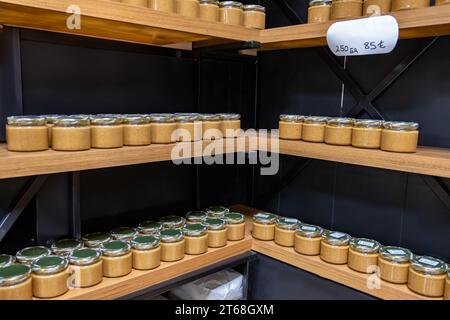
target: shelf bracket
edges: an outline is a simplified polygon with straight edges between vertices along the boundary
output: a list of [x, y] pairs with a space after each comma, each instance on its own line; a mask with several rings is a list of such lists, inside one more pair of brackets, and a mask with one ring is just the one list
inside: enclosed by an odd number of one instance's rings
[[450, 193], [447, 187], [436, 177], [432, 176], [428, 176], [422, 175], [421, 177], [424, 182], [444, 205], [450, 213]]

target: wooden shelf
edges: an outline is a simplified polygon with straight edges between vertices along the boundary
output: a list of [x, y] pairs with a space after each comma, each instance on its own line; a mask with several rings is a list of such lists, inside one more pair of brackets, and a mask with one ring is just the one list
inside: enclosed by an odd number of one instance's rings
[[[399, 24], [401, 39], [419, 38], [450, 34], [450, 6], [439, 6], [427, 8], [388, 13], [396, 18]], [[260, 40], [263, 45], [260, 50], [276, 50], [300, 48], [307, 47], [326, 46], [326, 34], [329, 27], [334, 21], [331, 22], [299, 25], [277, 28], [268, 29], [260, 31]]]
[[[307, 256], [296, 253], [293, 248], [289, 248], [280, 246], [271, 241], [262, 241], [253, 239], [252, 246], [252, 250], [316, 275], [368, 294], [378, 298], [389, 300], [442, 300], [442, 298], [429, 298], [416, 294], [408, 289], [406, 285], [392, 284], [382, 280], [381, 281], [379, 289], [371, 289], [367, 286], [369, 275], [357, 272], [350, 269], [345, 265], [335, 265], [324, 262], [317, 256]], [[243, 213], [249, 216], [257, 212], [262, 211], [241, 205], [232, 206], [233, 210]], [[250, 234], [251, 230], [251, 218], [248, 216], [246, 230]]]

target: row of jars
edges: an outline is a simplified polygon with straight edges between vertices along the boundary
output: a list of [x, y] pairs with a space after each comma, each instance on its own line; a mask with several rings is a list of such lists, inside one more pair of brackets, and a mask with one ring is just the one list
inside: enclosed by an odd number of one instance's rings
[[296, 252], [304, 255], [313, 256], [319, 255], [322, 260], [328, 263], [340, 265], [346, 264], [350, 269], [363, 273], [379, 273], [380, 278], [393, 284], [407, 284], [408, 288], [414, 292], [428, 297], [440, 297], [444, 295], [446, 300], [450, 300], [450, 270], [445, 262], [436, 258], [425, 256], [414, 256], [409, 249], [391, 246], [382, 246], [377, 241], [363, 238], [353, 238], [347, 234], [342, 232], [325, 230], [318, 226], [302, 223], [298, 219], [282, 217], [269, 213], [258, 213], [253, 216], [252, 236], [256, 239], [266, 241], [273, 241], [280, 246], [293, 247]]
[[62, 151], [81, 151], [93, 148], [118, 148], [124, 146], [141, 146], [153, 144], [166, 144], [178, 141], [194, 141], [236, 137], [241, 126], [240, 115], [227, 113], [217, 114], [178, 113], [174, 114], [152, 114], [148, 115], [132, 114], [124, 115], [112, 114], [90, 115], [72, 115], [14, 116], [7, 118], [6, 132], [7, 146], [9, 151], [38, 151], [47, 150], [50, 146], [53, 150]]
[[309, 142], [324, 142], [328, 144], [345, 146], [350, 145], [354, 147], [370, 149], [380, 149], [386, 151], [411, 153], [416, 152], [418, 143], [419, 129], [419, 124], [414, 122], [388, 121], [362, 119], [340, 118], [335, 118], [312, 116], [307, 117], [296, 115], [288, 115], [284, 114], [280, 115], [279, 126], [279, 135], [280, 139], [294, 140], [301, 140]]
[[[324, 22], [326, 21], [340, 19], [347, 19], [370, 15], [377, 14], [383, 14], [391, 12], [429, 7], [430, 5], [430, 0], [313, 0], [309, 2], [308, 15], [308, 23]], [[436, 0], [435, 5], [437, 6], [446, 4], [450, 4], [450, 0]]]
[[134, 269], [141, 270], [148, 270], [160, 267], [161, 261], [172, 262], [183, 259], [185, 254], [196, 255], [206, 253], [208, 249], [226, 246], [228, 241], [242, 240], [245, 236], [245, 223], [243, 214], [229, 211], [226, 207], [215, 206], [203, 211], [189, 212], [185, 218], [178, 216], [169, 216], [161, 218], [159, 222], [147, 221], [140, 223], [137, 228], [121, 227], [108, 232], [98, 232], [85, 235], [82, 240], [72, 239], [65, 239], [54, 242], [50, 248], [39, 246], [22, 249], [14, 256], [0, 254], [0, 300], [42, 298], [53, 298], [65, 293], [71, 288], [82, 288], [95, 286], [101, 282], [104, 277], [115, 278], [127, 275]]
[[219, 22], [230, 25], [235, 25], [244, 26], [248, 28], [261, 29], [265, 29], [265, 7], [258, 5], [244, 5], [240, 2], [234, 1], [224, 1], [220, 2], [216, 0], [112, 0], [116, 2], [120, 2], [143, 7], [148, 7], [152, 9], [172, 13], [176, 13], [183, 16], [195, 18], [199, 18], [206, 21]]

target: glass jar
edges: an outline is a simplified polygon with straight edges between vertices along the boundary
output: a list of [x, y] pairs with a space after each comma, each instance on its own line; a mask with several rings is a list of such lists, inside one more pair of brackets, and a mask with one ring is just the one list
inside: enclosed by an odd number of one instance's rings
[[244, 22], [244, 18], [243, 7], [242, 3], [235, 1], [222, 1], [224, 2], [220, 2], [219, 6], [220, 22], [225, 24], [234, 25], [238, 25], [243, 26]]
[[122, 3], [124, 3], [137, 6], [144, 7], [148, 7], [148, 1], [146, 0], [121, 0]]
[[346, 264], [348, 260], [349, 245], [351, 238], [348, 234], [342, 232], [330, 231], [325, 231], [322, 236], [321, 245], [321, 249], [320, 258], [324, 261], [333, 264]]
[[160, 242], [159, 238], [154, 235], [147, 235], [143, 236], [138, 236], [133, 239], [131, 243], [132, 245], [132, 264], [134, 269], [143, 270], [148, 270], [156, 268], [160, 265], [160, 257], [161, 253]]
[[103, 243], [100, 247], [102, 252], [103, 268], [103, 276], [113, 278], [120, 277], [124, 276], [128, 274], [132, 271], [132, 257], [131, 248], [129, 242], [120, 240], [113, 240], [108, 242]]
[[77, 118], [69, 117], [63, 117], [56, 120], [52, 129], [52, 149], [59, 151], [78, 151], [89, 150], [91, 146], [91, 134], [90, 121], [86, 119]]
[[295, 115], [282, 114], [279, 118], [280, 118], [279, 123], [279, 139], [296, 140], [301, 140], [302, 136], [302, 129], [304, 118], [303, 116]]
[[155, 10], [171, 13], [175, 13], [175, 0], [149, 0], [149, 8]]
[[209, 217], [216, 218], [224, 218], [225, 214], [229, 213], [230, 211], [229, 209], [223, 206], [211, 206], [207, 208], [206, 211]]
[[363, 15], [378, 15], [385, 14], [391, 11], [391, 0], [364, 0], [363, 5]]
[[314, 256], [320, 254], [321, 238], [322, 238], [323, 230], [322, 228], [314, 225], [306, 224], [302, 223], [296, 231], [295, 236], [294, 247], [295, 251], [301, 254], [306, 255]]
[[115, 116], [108, 116], [96, 115], [91, 120], [91, 148], [118, 148], [123, 147], [123, 139], [124, 133], [122, 121], [121, 117]]
[[206, 253], [208, 249], [208, 229], [204, 224], [198, 223], [185, 224], [183, 231], [185, 242], [185, 254], [196, 255]]
[[450, 4], [450, 0], [436, 0], [435, 3], [436, 6], [447, 4]]
[[244, 239], [245, 235], [245, 217], [243, 214], [236, 212], [228, 212], [230, 213], [226, 213], [224, 219], [227, 225], [227, 240], [230, 241], [236, 241]]
[[199, 9], [199, 15], [200, 19], [208, 21], [217, 22], [221, 21], [220, 20], [219, 9], [219, 1], [213, 0], [200, 0], [199, 3], [200, 4]]
[[445, 289], [444, 300], [450, 300], [450, 271], [449, 269], [446, 281]]
[[400, 284], [404, 284], [408, 282], [408, 277], [410, 262], [413, 256], [410, 250], [399, 247], [391, 246], [382, 246], [379, 251], [378, 264], [380, 271], [380, 277], [384, 280], [393, 283]]
[[305, 117], [304, 122], [302, 128], [302, 140], [309, 142], [324, 142], [325, 133], [325, 129], [328, 118], [326, 117], [319, 117], [314, 116], [310, 117]]
[[162, 226], [162, 229], [181, 229], [184, 227], [186, 220], [185, 218], [178, 216], [172, 215], [171, 215], [164, 217], [160, 218], [160, 222]]
[[226, 246], [227, 242], [227, 225], [223, 219], [215, 218], [209, 218], [204, 222], [208, 229], [208, 246], [211, 248], [217, 248], [221, 247]]
[[185, 241], [181, 229], [163, 229], [160, 234], [161, 248], [161, 261], [170, 262], [176, 261], [180, 260], [184, 258], [185, 245]]
[[87, 235], [83, 236], [82, 241], [83, 241], [85, 246], [89, 248], [98, 248], [104, 243], [111, 241], [112, 239], [111, 235], [109, 233], [101, 232], [94, 232], [96, 233], [85, 234]]
[[419, 132], [418, 131], [419, 127], [419, 123], [409, 122], [384, 122], [381, 137], [381, 149], [385, 151], [399, 152], [404, 153], [412, 153], [416, 152], [417, 148]]
[[314, 23], [325, 22], [330, 20], [331, 11], [331, 7], [332, 1], [330, 0], [313, 0], [309, 2], [308, 15], [308, 23]]
[[202, 122], [202, 131], [203, 139], [206, 140], [211, 140], [218, 139], [222, 138], [222, 133], [220, 129], [221, 122], [221, 118], [220, 115], [214, 114], [201, 114], [200, 118]]
[[0, 254], [0, 268], [2, 268], [11, 265], [15, 263], [15, 257], [7, 254]]
[[151, 142], [157, 144], [167, 144], [177, 142], [174, 133], [177, 128], [177, 124], [173, 115], [166, 114], [168, 115], [151, 115]]
[[258, 29], [263, 30], [261, 29], [265, 29], [265, 22], [266, 18], [265, 7], [258, 5], [245, 5], [243, 6], [244, 18], [244, 26], [248, 28]]
[[353, 238], [350, 242], [350, 246], [348, 256], [348, 267], [356, 271], [369, 274], [377, 271], [378, 260], [380, 244], [374, 240], [363, 238]]
[[144, 221], [139, 224], [137, 228], [139, 234], [142, 235], [159, 235], [160, 231], [162, 230], [162, 226], [161, 223], [154, 221]]
[[32, 264], [32, 276], [33, 296], [40, 298], [53, 298], [61, 295], [65, 293], [69, 290], [68, 285], [68, 281], [69, 273], [67, 272], [68, 266], [68, 261], [66, 258], [59, 256], [47, 256], [35, 260]]
[[79, 249], [73, 251], [69, 257], [69, 271], [70, 275], [69, 280], [69, 286], [76, 288], [81, 288], [90, 287], [99, 284], [103, 279], [103, 262], [101, 258], [101, 252], [98, 250], [87, 248]]
[[42, 115], [42, 117], [44, 117], [46, 121], [46, 125], [48, 129], [48, 139], [49, 147], [53, 146], [52, 145], [52, 129], [56, 121], [61, 118], [68, 117], [65, 115], [53, 114], [49, 114], [47, 115]]
[[325, 129], [325, 134], [324, 139], [325, 143], [335, 145], [351, 145], [352, 141], [352, 130], [354, 123], [354, 119], [346, 118], [329, 118], [327, 122]]
[[198, 0], [175, 0], [176, 2], [176, 7], [177, 13], [183, 16], [196, 18], [199, 17], [199, 11], [200, 9]]
[[56, 241], [52, 244], [51, 249], [53, 253], [53, 254], [65, 257], [69, 256], [73, 251], [79, 249], [83, 247], [83, 242], [79, 240], [75, 239], [63, 239]]
[[355, 120], [351, 139], [353, 148], [354, 147], [372, 149], [376, 149], [380, 148], [381, 142], [381, 136], [383, 121], [377, 120], [368, 120], [364, 119], [362, 120]]
[[16, 260], [17, 262], [31, 267], [32, 263], [37, 259], [47, 256], [51, 255], [51, 251], [49, 248], [42, 246], [35, 246], [31, 247], [28, 247], [21, 250], [16, 253]]
[[393, 12], [402, 10], [406, 10], [413, 9], [429, 7], [430, 5], [430, 0], [392, 0], [392, 10]]
[[208, 217], [207, 213], [204, 211], [191, 211], [186, 214], [186, 223], [204, 223], [204, 222]]
[[256, 239], [260, 240], [269, 241], [274, 240], [275, 234], [275, 228], [277, 217], [277, 215], [269, 213], [257, 213], [253, 215], [252, 230], [252, 236]]
[[198, 141], [202, 139], [202, 123], [198, 115], [191, 114], [189, 115], [176, 115], [177, 131], [176, 138], [177, 136], [177, 141], [187, 142]]
[[49, 130], [47, 126], [45, 117], [37, 116], [12, 116], [7, 118], [6, 133], [7, 147], [9, 151], [38, 151], [47, 150], [49, 147]]
[[331, 14], [330, 16], [331, 20], [342, 19], [348, 19], [352, 18], [361, 17], [362, 13], [363, 1], [361, 0], [333, 0], [332, 3]]
[[447, 276], [447, 266], [445, 262], [439, 259], [427, 256], [416, 256], [411, 260], [411, 264], [409, 270], [408, 283], [407, 285], [409, 289], [421, 295], [432, 297], [439, 297], [443, 296], [445, 284]]
[[13, 264], [1, 267], [0, 268], [0, 300], [31, 300], [33, 295], [32, 284], [32, 280], [30, 274], [31, 272], [30, 267], [24, 265], [18, 264]]
[[225, 138], [234, 138], [239, 136], [240, 135], [241, 127], [241, 119], [240, 121], [241, 116], [238, 114], [220, 114], [221, 121], [220, 125], [220, 129], [222, 133], [222, 137]]
[[295, 234], [300, 222], [298, 219], [293, 218], [277, 217], [274, 235], [274, 242], [279, 245], [287, 247], [294, 247]]
[[136, 229], [135, 228], [127, 227], [118, 227], [120, 228], [116, 228], [110, 231], [110, 233], [113, 239], [116, 240], [131, 241], [138, 233]]
[[123, 126], [124, 138], [123, 144], [127, 146], [142, 146], [151, 144], [151, 119], [142, 115], [123, 115]]

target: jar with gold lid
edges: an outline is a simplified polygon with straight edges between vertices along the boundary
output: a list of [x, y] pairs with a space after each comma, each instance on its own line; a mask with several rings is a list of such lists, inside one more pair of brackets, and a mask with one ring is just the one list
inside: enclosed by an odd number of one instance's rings
[[162, 227], [162, 229], [181, 229], [184, 227], [186, 220], [185, 218], [178, 216], [174, 215], [168, 215], [170, 216], [161, 217], [159, 222], [161, 223]]
[[148, 1], [146, 0], [121, 0], [122, 3], [128, 4], [136, 6], [144, 7], [148, 7]]
[[335, 145], [351, 145], [352, 141], [352, 131], [354, 123], [354, 119], [348, 118], [329, 118], [326, 125], [325, 130], [325, 134], [324, 139], [325, 143]]
[[239, 2], [235, 1], [222, 1], [219, 5], [220, 22], [225, 24], [234, 25], [238, 25], [243, 26], [244, 22], [243, 4]]
[[116, 240], [131, 241], [136, 235], [137, 237], [138, 232], [135, 228], [127, 227], [118, 227], [120, 228], [116, 228], [110, 231], [110, 233], [113, 239]]
[[379, 120], [355, 119], [354, 126], [352, 132], [351, 142], [353, 147], [372, 149], [376, 149], [380, 148], [381, 142], [381, 134], [383, 126], [383, 121]]
[[220, 115], [216, 114], [202, 114], [200, 115], [200, 119], [202, 122], [202, 135], [204, 140], [213, 140], [222, 138], [222, 132], [220, 129], [221, 122], [221, 118]]
[[78, 151], [89, 150], [91, 146], [91, 135], [90, 120], [74, 117], [61, 117], [55, 121], [52, 129], [52, 149], [58, 151]]
[[412, 153], [416, 152], [418, 141], [419, 131], [419, 124], [414, 122], [403, 122], [392, 121], [388, 122], [384, 122], [381, 137], [381, 149], [385, 151], [399, 152], [404, 153]]
[[208, 229], [208, 246], [211, 248], [216, 248], [225, 246], [227, 243], [227, 226], [225, 220], [217, 218], [209, 218], [205, 220], [205, 224]]
[[314, 23], [325, 22], [330, 20], [331, 11], [331, 7], [332, 1], [330, 0], [313, 0], [309, 2], [308, 13], [308, 18], [307, 22], [310, 23]]
[[139, 224], [137, 228], [139, 234], [142, 235], [159, 235], [160, 231], [162, 230], [162, 226], [161, 223], [154, 221], [144, 221]]
[[9, 151], [38, 151], [47, 150], [49, 147], [49, 130], [47, 126], [45, 117], [39, 116], [12, 116], [7, 118], [6, 135], [7, 147]]
[[230, 211], [229, 209], [223, 206], [211, 206], [207, 208], [206, 211], [209, 217], [214, 218], [224, 218], [225, 214], [229, 213]]
[[124, 276], [128, 274], [132, 271], [132, 258], [131, 247], [129, 242], [120, 240], [112, 240], [101, 244], [100, 248], [102, 252], [103, 268], [103, 276], [113, 278], [120, 277]]
[[0, 254], [0, 268], [2, 268], [10, 265], [15, 263], [15, 257], [7, 254]]
[[294, 247], [295, 234], [300, 222], [299, 220], [294, 218], [278, 217], [276, 221], [274, 236], [274, 242], [279, 245], [289, 247]]
[[444, 300], [450, 300], [450, 271], [449, 269], [446, 281], [445, 289]]
[[415, 9], [429, 7], [430, 5], [430, 0], [392, 0], [392, 10], [393, 12], [397, 11]]
[[175, 13], [175, 0], [149, 0], [149, 2], [148, 4], [150, 9], [161, 11], [169, 13]]
[[176, 142], [176, 138], [174, 133], [177, 128], [177, 124], [175, 121], [174, 115], [170, 114], [151, 114], [151, 143], [160, 144], [167, 144]]
[[51, 255], [51, 251], [49, 248], [42, 246], [32, 246], [34, 247], [29, 247], [22, 249], [16, 253], [16, 261], [19, 263], [24, 264], [31, 267], [32, 263], [36, 260], [43, 257]]
[[68, 260], [64, 257], [53, 255], [36, 259], [32, 264], [32, 268], [33, 296], [40, 298], [51, 298], [59, 296], [65, 293], [69, 290], [68, 285], [68, 281], [69, 274], [67, 270], [68, 266]]
[[380, 244], [374, 240], [363, 238], [353, 238], [350, 242], [350, 246], [348, 256], [348, 267], [356, 271], [363, 273], [375, 273], [378, 264], [378, 260]]
[[185, 224], [183, 231], [185, 242], [185, 254], [196, 255], [206, 253], [208, 249], [208, 230], [205, 224], [198, 223]]
[[184, 258], [185, 244], [183, 233], [181, 229], [163, 229], [160, 233], [161, 256], [161, 260], [167, 262], [171, 262], [180, 260]]
[[314, 256], [320, 254], [321, 238], [322, 238], [323, 230], [321, 227], [313, 225], [302, 223], [296, 231], [295, 236], [294, 247], [295, 251], [301, 254], [306, 255]]
[[199, 17], [199, 12], [200, 8], [198, 0], [175, 0], [176, 2], [176, 13], [183, 16], [195, 18]]
[[391, 11], [391, 0], [364, 0], [363, 3], [363, 15], [378, 15], [385, 14]]
[[208, 218], [208, 214], [204, 211], [191, 211], [186, 214], [186, 223], [204, 223], [204, 221]]
[[148, 270], [153, 269], [160, 266], [161, 257], [160, 238], [154, 235], [136, 236], [131, 242], [132, 250], [132, 264], [134, 269], [143, 270]]
[[32, 279], [30, 275], [31, 271], [30, 267], [25, 265], [17, 264], [11, 264], [0, 267], [0, 300], [31, 300], [33, 295], [32, 284]]
[[108, 242], [112, 240], [110, 233], [102, 232], [95, 232], [93, 233], [87, 234], [82, 237], [82, 241], [83, 241], [85, 246], [89, 248], [98, 248], [104, 243]]
[[213, 0], [199, 0], [199, 15], [200, 19], [208, 21], [216, 22], [220, 22], [219, 7], [219, 1]]
[[222, 133], [223, 138], [234, 138], [239, 136], [240, 135], [241, 127], [241, 118], [240, 114], [222, 113], [224, 114], [220, 114], [221, 121], [220, 125], [220, 129]]
[[90, 287], [99, 284], [103, 279], [103, 262], [101, 258], [101, 253], [99, 250], [88, 248], [81, 248], [73, 251], [69, 257], [69, 271], [70, 275], [69, 280], [69, 287], [80, 288]]
[[189, 142], [198, 141], [202, 139], [202, 123], [200, 120], [200, 116], [196, 114], [175, 114], [175, 117], [177, 126], [176, 135], [177, 141], [185, 142]]
[[224, 219], [227, 225], [227, 240], [230, 241], [236, 241], [244, 239], [245, 235], [245, 217], [243, 214], [236, 212], [230, 212], [225, 214]]
[[289, 140], [301, 140], [302, 136], [302, 129], [304, 118], [303, 116], [297, 115], [281, 114], [279, 118], [279, 138]]
[[56, 241], [52, 244], [51, 249], [53, 253], [53, 254], [66, 257], [70, 255], [74, 250], [81, 249], [83, 246], [83, 242], [77, 239], [62, 239], [57, 241]]
[[108, 115], [96, 115], [91, 120], [91, 148], [118, 148], [123, 147], [123, 139], [124, 133], [122, 121], [123, 123], [123, 119], [118, 116]]
[[42, 117], [45, 117], [46, 123], [46, 125], [48, 129], [48, 139], [49, 147], [53, 146], [52, 145], [52, 128], [53, 128], [56, 121], [61, 118], [67, 117], [66, 115], [56, 114], [50, 114], [46, 115], [42, 115]]
[[443, 296], [445, 284], [446, 281], [448, 268], [445, 262], [437, 258], [426, 256], [416, 256], [411, 260], [411, 264], [409, 270], [408, 283], [407, 285], [409, 289], [423, 296], [435, 297], [439, 297]]
[[309, 142], [324, 142], [325, 133], [325, 129], [328, 118], [327, 117], [311, 116], [309, 117], [305, 117], [304, 122], [302, 128], [302, 140]]
[[276, 221], [278, 216], [274, 214], [270, 213], [256, 213], [252, 219], [252, 236], [256, 239], [260, 240], [269, 241], [274, 240], [275, 235], [275, 231]]
[[347, 19], [360, 17], [362, 16], [363, 0], [332, 0], [331, 16], [330, 16], [331, 20], [342, 19]]
[[322, 236], [320, 258], [324, 261], [333, 264], [346, 264], [348, 260], [349, 245], [351, 238], [348, 234], [342, 232], [334, 231], [325, 231]]
[[413, 256], [412, 252], [409, 250], [404, 248], [392, 246], [382, 246], [379, 251], [378, 264], [380, 271], [380, 277], [384, 280], [393, 283], [400, 284], [404, 284], [408, 282], [408, 277], [410, 262]]
[[258, 29], [260, 30], [265, 29], [266, 13], [265, 14], [266, 10], [265, 7], [260, 5], [251, 4], [249, 5], [245, 5], [243, 6], [244, 18], [244, 26], [248, 28]]
[[123, 144], [126, 146], [143, 146], [151, 144], [151, 118], [144, 115], [134, 114], [126, 114], [122, 115], [123, 123], [123, 129], [124, 137]]

